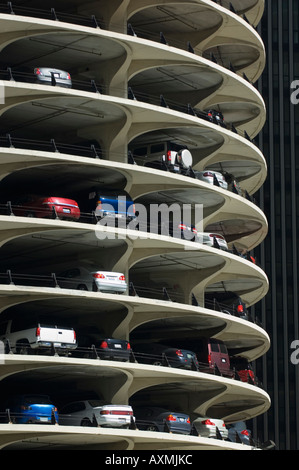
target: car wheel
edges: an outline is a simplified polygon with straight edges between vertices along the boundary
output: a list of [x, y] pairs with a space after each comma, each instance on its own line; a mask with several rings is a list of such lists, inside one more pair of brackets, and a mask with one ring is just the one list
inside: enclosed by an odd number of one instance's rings
[[81, 422], [81, 426], [87, 427], [91, 427], [92, 425], [91, 421], [87, 418], [84, 418]]
[[77, 287], [77, 290], [81, 290], [88, 291], [88, 290], [87, 286], [83, 284], [79, 284]]
[[95, 292], [99, 291], [98, 290], [97, 286], [94, 280], [92, 286], [92, 291]]
[[19, 354], [27, 355], [30, 354], [30, 347], [28, 342], [27, 341], [23, 341], [16, 344], [16, 353]]
[[147, 431], [158, 432], [158, 427], [156, 425], [152, 424], [150, 425], [149, 425], [144, 429]]

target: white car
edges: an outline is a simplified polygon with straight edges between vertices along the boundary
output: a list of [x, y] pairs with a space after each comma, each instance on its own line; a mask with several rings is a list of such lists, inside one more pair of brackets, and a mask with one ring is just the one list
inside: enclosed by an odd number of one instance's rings
[[203, 232], [197, 232], [198, 242], [210, 246], [215, 246], [214, 243], [218, 244], [219, 248], [223, 250], [228, 251], [228, 246], [226, 241], [223, 235], [217, 233]]
[[216, 171], [206, 170], [204, 171], [195, 171], [196, 178], [207, 183], [217, 185], [224, 189], [228, 189], [228, 184], [225, 178], [222, 173]]
[[135, 418], [133, 415], [133, 410], [131, 406], [125, 405], [103, 404], [103, 401], [97, 400], [82, 400], [78, 401], [72, 402], [64, 406], [59, 412], [59, 424], [70, 426], [94, 426], [118, 428], [127, 428], [133, 423], [135, 423]]
[[212, 418], [208, 417], [199, 417], [193, 421], [192, 426], [194, 426], [201, 437], [213, 438], [217, 438], [217, 428], [220, 433], [222, 439], [227, 441], [228, 437], [228, 430], [226, 426], [224, 421], [221, 419]]
[[124, 274], [116, 272], [102, 271], [97, 271], [91, 273], [94, 280], [96, 286], [99, 291], [104, 292], [124, 293], [127, 289], [127, 285], [126, 280]]
[[84, 267], [73, 267], [57, 274], [57, 280], [60, 287], [73, 289], [86, 290], [97, 290], [102, 292], [125, 293], [127, 289], [127, 283], [123, 273], [113, 272], [101, 270], [95, 271], [91, 271]]

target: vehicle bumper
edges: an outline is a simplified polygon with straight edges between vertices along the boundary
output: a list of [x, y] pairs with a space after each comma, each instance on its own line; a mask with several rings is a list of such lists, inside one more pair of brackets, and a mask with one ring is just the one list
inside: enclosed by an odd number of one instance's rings
[[127, 288], [127, 284], [123, 285], [121, 285], [113, 283], [104, 283], [97, 280], [95, 280], [95, 283], [98, 290], [104, 292], [115, 292], [122, 293], [126, 292]]

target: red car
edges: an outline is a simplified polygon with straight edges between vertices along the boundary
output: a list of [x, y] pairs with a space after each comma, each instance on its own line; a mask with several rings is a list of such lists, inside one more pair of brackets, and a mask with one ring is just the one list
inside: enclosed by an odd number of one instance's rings
[[256, 380], [254, 372], [250, 363], [244, 358], [237, 356], [238, 357], [234, 357], [230, 358], [231, 366], [236, 372], [238, 375], [241, 381], [253, 384], [257, 383], [256, 382]]
[[28, 196], [12, 205], [12, 208], [14, 215], [19, 216], [45, 218], [56, 218], [68, 220], [78, 220], [80, 217], [80, 210], [77, 202], [71, 199], [56, 197]]

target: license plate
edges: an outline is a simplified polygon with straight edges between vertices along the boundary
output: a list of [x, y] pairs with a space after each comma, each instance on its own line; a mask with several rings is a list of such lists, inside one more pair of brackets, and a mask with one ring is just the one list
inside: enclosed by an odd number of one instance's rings
[[223, 358], [220, 360], [224, 363], [226, 363], [226, 360], [227, 359]]
[[70, 213], [70, 209], [66, 208], [63, 208], [63, 212], [66, 213]]
[[186, 420], [183, 418], [179, 418], [180, 423], [181, 422], [184, 422]]
[[43, 422], [48, 422], [49, 420], [49, 418], [45, 417], [40, 417], [39, 420]]
[[57, 78], [61, 77], [60, 76], [60, 74], [58, 73], [54, 73], [54, 77]]
[[58, 347], [61, 346], [61, 343], [57, 342], [55, 343], [54, 341], [54, 347]]
[[121, 344], [115, 344], [114, 347], [117, 348], [122, 348]]

